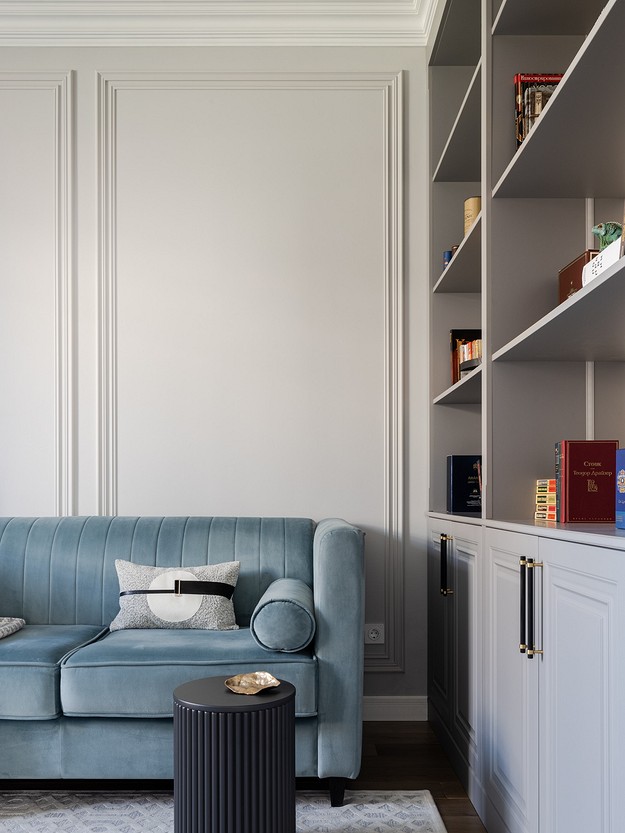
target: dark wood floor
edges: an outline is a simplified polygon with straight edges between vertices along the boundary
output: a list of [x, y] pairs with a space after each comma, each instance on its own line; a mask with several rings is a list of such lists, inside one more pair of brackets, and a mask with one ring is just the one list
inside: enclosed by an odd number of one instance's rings
[[359, 778], [350, 784], [350, 788], [362, 789], [415, 790], [427, 789], [431, 792], [449, 833], [485, 833], [485, 829], [453, 770], [434, 733], [427, 722], [366, 722], [364, 726], [362, 767]]

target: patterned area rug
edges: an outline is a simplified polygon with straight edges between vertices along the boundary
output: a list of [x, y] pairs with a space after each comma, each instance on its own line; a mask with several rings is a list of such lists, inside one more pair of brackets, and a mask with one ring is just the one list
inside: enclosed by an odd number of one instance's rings
[[[0, 792], [0, 832], [5, 833], [147, 833], [173, 833], [173, 797], [171, 793], [146, 793], [112, 792], [108, 793], [78, 792], [17, 792]], [[326, 793], [299, 791], [297, 795], [296, 819], [297, 833], [422, 833], [445, 833], [445, 828], [429, 791], [399, 792], [347, 791], [344, 806], [340, 808], [331, 808]]]

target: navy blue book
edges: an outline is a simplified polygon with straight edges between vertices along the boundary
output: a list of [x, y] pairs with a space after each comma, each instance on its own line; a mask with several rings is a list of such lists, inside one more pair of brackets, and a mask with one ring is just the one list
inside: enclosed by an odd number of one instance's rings
[[481, 471], [481, 455], [448, 455], [447, 460], [447, 511], [451, 513], [481, 513], [482, 504]]

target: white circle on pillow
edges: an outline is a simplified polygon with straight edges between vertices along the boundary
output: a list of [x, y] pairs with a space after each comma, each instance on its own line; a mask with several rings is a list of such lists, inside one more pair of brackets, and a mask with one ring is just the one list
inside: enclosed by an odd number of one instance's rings
[[[171, 594], [148, 594], [147, 599], [150, 610], [157, 617], [168, 622], [180, 622], [188, 619], [198, 612], [204, 595], [198, 594], [182, 594], [178, 596]], [[184, 570], [170, 570], [157, 575], [150, 585], [149, 589], [174, 589], [174, 580], [178, 579], [186, 581], [199, 581], [196, 575]]]

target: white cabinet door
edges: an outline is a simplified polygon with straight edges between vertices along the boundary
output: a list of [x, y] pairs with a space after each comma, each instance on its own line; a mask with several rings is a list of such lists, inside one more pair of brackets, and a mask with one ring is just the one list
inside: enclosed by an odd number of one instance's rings
[[625, 582], [623, 578], [625, 554], [619, 551], [541, 538], [539, 546], [540, 558], [544, 565], [543, 586], [543, 646], [540, 695], [541, 833], [571, 833], [576, 830], [597, 833], [615, 833], [622, 830], [625, 822], [622, 779], [625, 768], [623, 725], [622, 717], [625, 667], [624, 634]]
[[487, 799], [485, 810], [488, 833], [538, 833], [538, 691], [540, 660], [520, 652], [520, 558], [537, 558], [538, 542], [536, 537], [488, 528], [485, 534], [484, 572], [484, 711], [483, 734], [484, 741], [483, 784]]
[[450, 587], [453, 591], [451, 598], [453, 608], [452, 625], [452, 671], [453, 681], [452, 733], [473, 776], [479, 772], [478, 737], [478, 723], [480, 715], [481, 693], [481, 650], [480, 635], [479, 562], [481, 546], [481, 528], [455, 522], [452, 526], [453, 552]]
[[442, 559], [446, 555], [449, 564], [451, 546], [447, 540], [451, 535], [451, 523], [437, 520], [430, 522], [428, 546], [428, 570], [427, 574], [428, 590], [428, 692], [431, 720], [436, 723], [440, 722], [446, 727], [450, 723], [452, 695], [451, 689], [452, 681], [451, 647], [452, 624], [451, 619], [451, 597], [442, 591], [448, 589], [442, 585], [444, 575]]
[[479, 775], [479, 722], [481, 713], [480, 588], [480, 566], [482, 529], [480, 525], [432, 519], [430, 523], [428, 554], [428, 654], [430, 718], [469, 795], [476, 804], [480, 804]]

